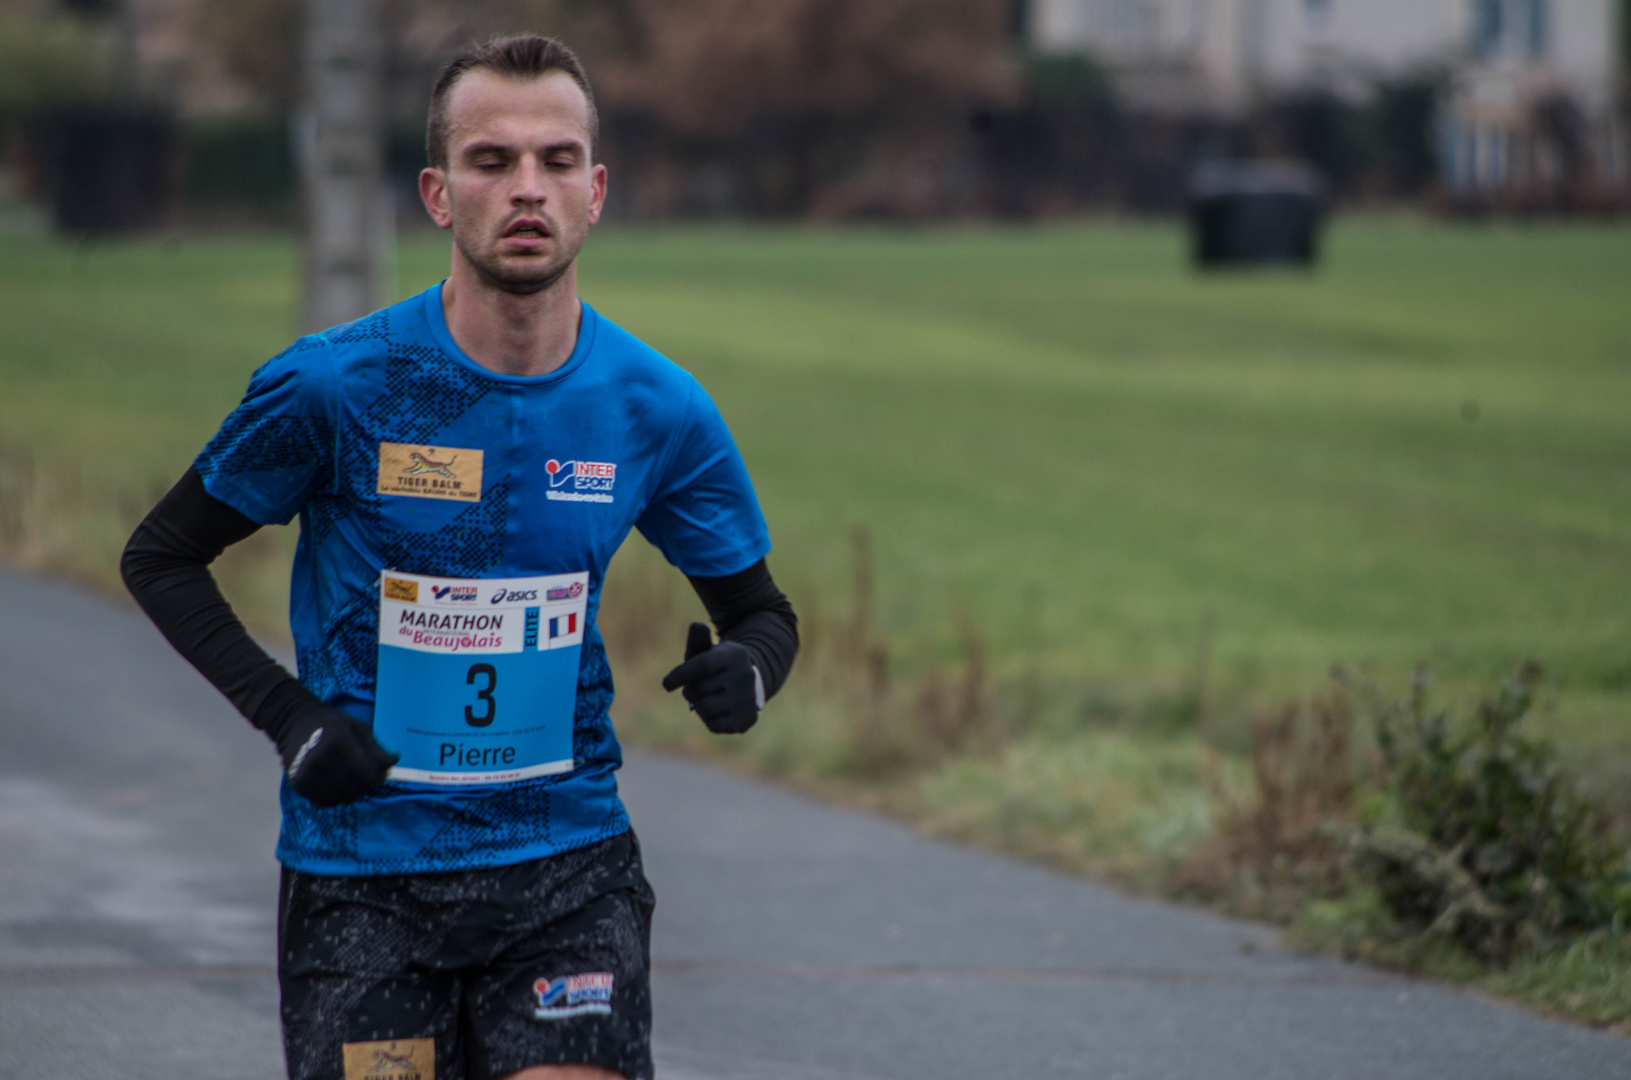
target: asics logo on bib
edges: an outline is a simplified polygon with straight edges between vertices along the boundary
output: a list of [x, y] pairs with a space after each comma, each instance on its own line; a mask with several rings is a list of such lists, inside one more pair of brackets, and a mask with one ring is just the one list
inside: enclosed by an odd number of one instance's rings
[[501, 589], [491, 597], [489, 602], [494, 605], [502, 603], [515, 603], [536, 600], [538, 596], [537, 590], [509, 591]]

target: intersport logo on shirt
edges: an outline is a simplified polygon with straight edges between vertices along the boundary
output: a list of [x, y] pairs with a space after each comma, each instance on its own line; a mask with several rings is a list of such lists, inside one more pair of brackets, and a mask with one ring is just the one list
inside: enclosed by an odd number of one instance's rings
[[551, 501], [610, 503], [614, 501], [612, 493], [616, 476], [616, 465], [612, 463], [581, 461], [561, 461], [552, 458], [544, 465], [551, 485], [545, 495]]

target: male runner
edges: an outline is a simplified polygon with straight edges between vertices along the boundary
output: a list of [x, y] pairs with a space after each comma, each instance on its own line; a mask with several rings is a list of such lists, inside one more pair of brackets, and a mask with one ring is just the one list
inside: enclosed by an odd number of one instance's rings
[[[283, 761], [279, 965], [287, 1065], [293, 1079], [650, 1077], [649, 923], [653, 900], [614, 778], [622, 757], [607, 716], [613, 684], [594, 619], [605, 567], [632, 527], [691, 578], [722, 638], [694, 623], [681, 665], [667, 675], [713, 732], [744, 732], [785, 678], [797, 649], [796, 618], [764, 566], [770, 541], [744, 466], [716, 408], [693, 378], [576, 299], [576, 257], [603, 204], [607, 172], [594, 161], [596, 110], [583, 68], [560, 43], [519, 36], [477, 47], [452, 61], [433, 89], [421, 196], [436, 224], [453, 232], [452, 272], [440, 286], [353, 323], [302, 339], [254, 373], [245, 400], [131, 538], [122, 565], [129, 588], [175, 647], [276, 743]], [[225, 546], [298, 514], [301, 521], [290, 608], [301, 679], [292, 678], [251, 641], [207, 570]]]

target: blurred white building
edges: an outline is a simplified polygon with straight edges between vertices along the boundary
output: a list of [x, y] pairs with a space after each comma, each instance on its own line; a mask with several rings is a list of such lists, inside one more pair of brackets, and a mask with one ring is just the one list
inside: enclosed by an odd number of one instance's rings
[[1615, 108], [1621, 75], [1619, 0], [1030, 0], [1027, 28], [1031, 46], [1041, 52], [1087, 52], [1109, 68], [1125, 101], [1134, 108], [1177, 114], [1240, 115], [1265, 97], [1314, 88], [1325, 88], [1351, 100], [1362, 100], [1378, 82], [1435, 70], [1449, 76], [1438, 127], [1442, 179], [1452, 191], [1486, 194], [1588, 175], [1597, 186], [1626, 187], [1627, 131]]

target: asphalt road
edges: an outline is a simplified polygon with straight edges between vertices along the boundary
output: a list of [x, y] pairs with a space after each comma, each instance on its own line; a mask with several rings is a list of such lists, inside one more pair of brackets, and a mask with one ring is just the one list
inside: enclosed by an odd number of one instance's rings
[[[1028, 1077], [1224, 1080], [1407, 1078], [1631, 1078], [1631, 1043], [1421, 983], [1288, 953], [1269, 930], [1123, 896], [1104, 888], [929, 841], [889, 822], [828, 808], [686, 763], [632, 755], [623, 784], [659, 898], [654, 948], [659, 1076], [667, 1080], [897, 1080]], [[134, 610], [56, 583], [0, 571], [0, 1078], [231, 1080], [282, 1076], [273, 965], [277, 770], [271, 748], [175, 656]]]

